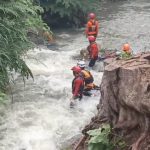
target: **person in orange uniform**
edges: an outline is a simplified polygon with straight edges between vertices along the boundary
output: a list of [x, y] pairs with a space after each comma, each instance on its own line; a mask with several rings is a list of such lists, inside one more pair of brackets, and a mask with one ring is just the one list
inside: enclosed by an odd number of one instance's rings
[[127, 42], [126, 44], [124, 44], [122, 49], [123, 51], [122, 57], [127, 58], [131, 57], [132, 55], [132, 51], [130, 46]]
[[91, 36], [97, 37], [99, 28], [99, 24], [97, 20], [96, 19], [96, 15], [94, 13], [90, 13], [89, 16], [89, 21], [87, 23], [85, 32], [86, 36], [87, 37], [93, 35]]
[[70, 69], [73, 71], [74, 78], [72, 82], [72, 92], [73, 96], [72, 99], [78, 99], [78, 97], [80, 101], [81, 100], [83, 95], [84, 84], [84, 80], [81, 74], [81, 68], [79, 66], [75, 66]]
[[93, 67], [94, 66], [97, 59], [98, 59], [99, 47], [97, 43], [95, 42], [96, 38], [93, 36], [89, 36], [88, 39], [90, 44], [87, 48], [89, 52], [90, 58], [89, 67]]

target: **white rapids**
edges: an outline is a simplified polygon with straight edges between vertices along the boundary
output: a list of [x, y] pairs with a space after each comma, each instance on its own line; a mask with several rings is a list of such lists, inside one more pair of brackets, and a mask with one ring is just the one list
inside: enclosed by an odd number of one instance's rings
[[[0, 130], [4, 131], [0, 134], [3, 134], [0, 141], [0, 150], [59, 150], [67, 144], [67, 141], [76, 136], [81, 134], [81, 131], [87, 123], [89, 123], [91, 118], [97, 113], [96, 109], [96, 105], [99, 103], [100, 95], [99, 91], [95, 91], [92, 97], [84, 97], [82, 101], [78, 102], [74, 109], [69, 108], [70, 99], [72, 95], [71, 92], [71, 87], [73, 76], [72, 71], [70, 70], [72, 66], [76, 65], [77, 60], [72, 59], [72, 56], [78, 55], [80, 49], [85, 47], [88, 45], [88, 41], [81, 36], [81, 39], [75, 37], [68, 45], [67, 40], [71, 39], [69, 35], [65, 33], [66, 36], [61, 35], [60, 39], [58, 40], [59, 50], [55, 51], [45, 48], [37, 48], [29, 51], [26, 59], [25, 59], [28, 65], [31, 69], [34, 75], [34, 80], [31, 79], [27, 80], [25, 86], [24, 85], [19, 76], [16, 80], [16, 83], [13, 89], [13, 96], [14, 102], [11, 108], [8, 108], [3, 125], [1, 123]], [[91, 70], [92, 73], [95, 79], [95, 83], [99, 85], [102, 77], [102, 73]], [[64, 44], [66, 41], [66, 45]]]

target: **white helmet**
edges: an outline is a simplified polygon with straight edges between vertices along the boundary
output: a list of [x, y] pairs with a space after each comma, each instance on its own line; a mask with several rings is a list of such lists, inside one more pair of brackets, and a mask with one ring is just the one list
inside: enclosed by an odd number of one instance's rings
[[80, 68], [84, 68], [86, 66], [84, 61], [79, 61], [77, 64]]

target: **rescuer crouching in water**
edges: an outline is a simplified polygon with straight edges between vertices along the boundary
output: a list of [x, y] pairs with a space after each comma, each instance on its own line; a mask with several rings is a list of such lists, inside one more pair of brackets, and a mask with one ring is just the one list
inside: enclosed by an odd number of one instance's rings
[[96, 89], [94, 90], [98, 90], [100, 88], [93, 83], [94, 79], [90, 71], [86, 70], [85, 68], [86, 66], [84, 61], [80, 61], [77, 63], [77, 67], [78, 65], [81, 69], [81, 74], [84, 79], [84, 86], [83, 95], [87, 96], [91, 96], [92, 94], [91, 95], [90, 91]]
[[73, 72], [74, 78], [72, 82], [72, 91], [73, 97], [71, 98], [76, 99], [78, 99], [76, 98], [82, 99], [83, 92], [84, 86], [84, 80], [81, 74], [81, 68], [79, 66], [75, 66], [71, 69]]
[[81, 100], [83, 95], [84, 85], [84, 80], [81, 74], [81, 68], [79, 66], [75, 66], [70, 69], [73, 71], [74, 78], [72, 82], [72, 93], [73, 95], [70, 103], [70, 107], [73, 107], [74, 105], [74, 100], [77, 99]]

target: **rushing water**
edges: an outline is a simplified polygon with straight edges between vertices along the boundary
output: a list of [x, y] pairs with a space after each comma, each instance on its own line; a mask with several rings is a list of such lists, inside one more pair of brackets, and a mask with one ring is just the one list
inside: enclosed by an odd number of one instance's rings
[[[56, 44], [48, 49], [43, 47], [34, 49], [29, 51], [26, 60], [34, 75], [34, 80], [31, 79], [27, 80], [25, 86], [24, 85], [20, 77], [17, 77], [16, 82], [12, 90], [13, 94], [13, 104], [5, 112], [1, 112], [0, 135], [0, 150], [59, 150], [69, 142], [66, 142], [73, 137], [81, 134], [82, 128], [89, 122], [91, 117], [96, 113], [96, 106], [98, 103], [100, 95], [96, 91], [92, 97], [84, 97], [82, 101], [77, 103], [76, 109], [69, 109], [69, 100], [71, 96], [71, 83], [73, 76], [70, 68], [78, 62], [72, 57], [79, 54], [80, 49], [84, 48], [89, 44], [82, 33], [82, 29], [77, 31], [69, 31], [69, 30], [57, 32], [57, 40]], [[100, 33], [98, 39], [98, 43], [100, 43], [102, 48], [116, 49], [120, 49], [122, 44], [126, 41], [130, 43], [134, 51], [143, 50], [149, 50], [149, 44], [150, 38], [149, 34], [150, 30], [150, 4], [149, 0], [133, 0], [135, 1], [107, 2], [101, 2], [99, 13], [100, 25]], [[98, 72], [99, 63], [96, 68], [97, 69], [91, 71], [94, 76], [96, 84], [100, 84], [102, 73]]]
[[[26, 57], [26, 61], [30, 68], [31, 68], [34, 75], [34, 81], [31, 79], [27, 80], [25, 86], [19, 76], [16, 80], [16, 84], [13, 88], [13, 103], [12, 107], [8, 108], [7, 113], [6, 119], [2, 125], [1, 123], [0, 129], [4, 132], [0, 133], [3, 135], [0, 141], [0, 150], [59, 150], [68, 143], [66, 142], [73, 137], [81, 134], [82, 128], [89, 122], [91, 117], [96, 113], [96, 106], [99, 101], [100, 95], [99, 91], [95, 91], [92, 97], [84, 97], [82, 101], [77, 102], [75, 109], [70, 109], [69, 105], [71, 96], [71, 84], [73, 77], [72, 71], [71, 70], [72, 66], [76, 65], [77, 61], [72, 58], [79, 54], [80, 49], [85, 47], [88, 43], [86, 39], [79, 34], [75, 33], [60, 33], [58, 37], [57, 43], [50, 49], [43, 48], [31, 50], [28, 52], [28, 56]], [[102, 73], [98, 73], [97, 71], [92, 71], [95, 78], [95, 83], [100, 84]], [[80, 36], [80, 38], [76, 37]]]
[[101, 24], [101, 32], [99, 37], [101, 41], [101, 46], [105, 48], [116, 49], [121, 49], [122, 45], [122, 44], [127, 42], [131, 44], [132, 49], [136, 52], [137, 51], [150, 50], [150, 43], [149, 45], [150, 37], [150, 12], [150, 1], [148, 0], [122, 0], [119, 2], [116, 0], [113, 1], [115, 2], [107, 2], [103, 4], [99, 11], [100, 13], [99, 17]]

